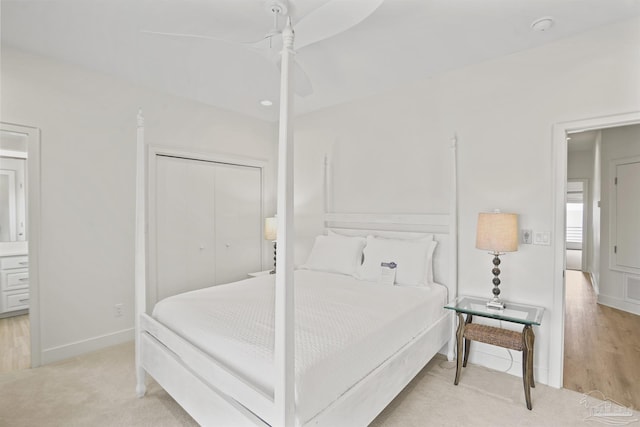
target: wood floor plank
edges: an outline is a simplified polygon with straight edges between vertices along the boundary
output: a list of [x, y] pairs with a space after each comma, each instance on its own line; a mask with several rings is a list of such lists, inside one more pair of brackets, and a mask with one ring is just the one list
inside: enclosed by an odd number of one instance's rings
[[565, 330], [564, 388], [584, 393], [599, 391], [607, 398], [625, 406], [640, 410], [640, 370], [638, 366], [640, 359], [640, 316], [598, 304], [597, 299], [588, 275], [578, 271], [567, 271], [566, 282]]
[[26, 369], [30, 368], [30, 335], [29, 316], [26, 314], [23, 315], [3, 318], [0, 319], [0, 373]]

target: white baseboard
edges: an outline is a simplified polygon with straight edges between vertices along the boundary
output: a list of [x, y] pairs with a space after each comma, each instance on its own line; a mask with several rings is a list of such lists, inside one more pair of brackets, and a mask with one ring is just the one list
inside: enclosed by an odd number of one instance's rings
[[46, 364], [73, 357], [115, 345], [134, 340], [134, 328], [127, 329], [104, 335], [55, 347], [42, 350], [41, 364]]
[[[494, 370], [507, 373], [522, 378], [522, 352], [513, 350], [509, 350], [513, 356], [513, 364], [507, 349], [487, 345], [482, 343], [471, 342], [471, 352], [469, 356], [469, 362], [478, 365]], [[549, 385], [548, 376], [548, 369], [543, 369], [536, 365], [536, 361], [534, 358], [534, 382]], [[483, 351], [485, 346], [493, 353]], [[494, 349], [499, 354], [493, 354]]]
[[604, 295], [599, 294], [597, 298], [598, 303], [614, 308], [634, 314], [640, 315], [640, 304], [636, 304], [622, 299]]
[[590, 277], [592, 286], [597, 297], [598, 295], [599, 297], [599, 285], [595, 275], [591, 272], [589, 272]]

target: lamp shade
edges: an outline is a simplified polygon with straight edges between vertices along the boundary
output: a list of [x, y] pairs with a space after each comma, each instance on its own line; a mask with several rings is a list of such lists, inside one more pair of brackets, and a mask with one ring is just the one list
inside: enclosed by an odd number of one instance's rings
[[517, 251], [518, 245], [518, 225], [517, 214], [496, 212], [494, 213], [482, 213], [478, 214], [476, 248], [490, 251], [496, 253]]
[[275, 217], [267, 217], [269, 218], [265, 218], [264, 235], [265, 240], [275, 241], [277, 238], [277, 218]]

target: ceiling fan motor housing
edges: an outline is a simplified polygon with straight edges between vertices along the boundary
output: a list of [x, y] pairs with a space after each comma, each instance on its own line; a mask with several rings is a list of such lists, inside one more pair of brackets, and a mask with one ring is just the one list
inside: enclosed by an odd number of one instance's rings
[[287, 3], [281, 0], [267, 0], [265, 3], [266, 9], [271, 13], [278, 15], [286, 15], [288, 11]]

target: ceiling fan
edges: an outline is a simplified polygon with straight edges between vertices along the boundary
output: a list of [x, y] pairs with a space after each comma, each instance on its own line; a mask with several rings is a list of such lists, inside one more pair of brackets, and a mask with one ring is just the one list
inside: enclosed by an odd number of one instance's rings
[[[253, 51], [263, 56], [273, 64], [279, 67], [280, 61], [280, 52], [282, 45], [282, 31], [288, 18], [292, 19], [296, 39], [294, 46], [298, 52], [305, 47], [316, 43], [345, 31], [361, 22], [370, 15], [381, 5], [384, 0], [326, 0], [310, 10], [306, 11], [296, 3], [303, 4], [303, 0], [294, 1], [282, 0], [265, 0], [264, 4], [265, 10], [272, 15], [273, 23], [271, 29], [258, 40], [242, 40], [198, 34], [140, 30], [144, 34], [176, 37], [206, 39], [231, 43]], [[295, 67], [295, 94], [304, 97], [313, 93], [313, 87], [307, 74], [296, 60]]]

